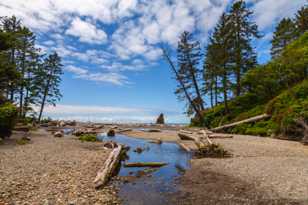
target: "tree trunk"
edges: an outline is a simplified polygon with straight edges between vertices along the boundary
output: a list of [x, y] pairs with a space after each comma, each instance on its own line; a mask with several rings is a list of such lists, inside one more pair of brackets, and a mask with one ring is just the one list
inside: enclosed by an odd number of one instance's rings
[[167, 53], [163, 48], [162, 50], [164, 55], [169, 64], [176, 76], [176, 78], [180, 84], [184, 92], [187, 99], [199, 118], [200, 122], [204, 121], [203, 120], [203, 117], [200, 111], [193, 102], [187, 91], [185, 86], [181, 80], [177, 71], [173, 63]]
[[23, 54], [22, 59], [22, 63], [21, 78], [20, 96], [19, 109], [19, 116], [22, 117], [23, 115], [23, 99], [24, 95], [23, 97], [24, 91], [23, 93], [24, 89], [24, 83], [25, 67], [25, 51], [26, 53], [25, 45], [25, 41], [24, 43]]
[[217, 105], [218, 101], [218, 78], [216, 75], [215, 80], [215, 107]]
[[227, 96], [227, 75], [225, 70], [224, 73], [225, 71], [223, 78], [223, 94], [224, 98], [225, 112], [226, 114], [229, 113], [229, 109], [227, 99], [228, 101]]
[[191, 65], [190, 64], [191, 74], [192, 78], [194, 87], [196, 91], [197, 96], [200, 101], [200, 104], [201, 110], [204, 110], [204, 106], [202, 98], [198, 84], [198, 82], [197, 82], [193, 66]]

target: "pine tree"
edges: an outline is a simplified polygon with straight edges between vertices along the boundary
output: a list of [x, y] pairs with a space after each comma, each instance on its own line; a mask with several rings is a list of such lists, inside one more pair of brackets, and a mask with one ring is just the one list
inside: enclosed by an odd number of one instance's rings
[[230, 19], [229, 23], [231, 24], [230, 28], [230, 32], [233, 34], [232, 41], [233, 46], [231, 55], [233, 59], [234, 67], [234, 72], [236, 80], [236, 84], [235, 95], [238, 96], [241, 94], [241, 78], [243, 74], [256, 65], [256, 54], [251, 44], [252, 39], [261, 37], [258, 31], [258, 26], [252, 20], [252, 16], [253, 12], [247, 8], [246, 3], [242, 0], [241, 0], [234, 3], [231, 8], [230, 15]]
[[55, 106], [56, 101], [58, 101], [62, 96], [59, 89], [60, 84], [61, 80], [61, 76], [63, 73], [62, 68], [61, 59], [56, 52], [47, 57], [39, 68], [37, 74], [36, 80], [37, 92], [39, 99], [41, 99], [39, 115], [38, 120], [38, 122], [40, 122], [44, 108], [46, 104], [50, 104]]
[[[1, 26], [3, 31], [10, 34], [12, 38], [11, 47], [10, 45], [9, 53], [10, 59], [10, 63], [12, 66], [16, 66], [16, 52], [20, 45], [20, 40], [19, 42], [18, 37], [21, 27], [21, 21], [14, 16], [13, 16], [9, 18], [6, 17], [2, 18], [1, 19]], [[16, 78], [15, 80], [13, 77], [9, 83], [9, 87], [7, 90], [7, 95], [9, 99], [13, 102], [14, 100], [14, 95], [17, 89], [18, 79]]]
[[[202, 69], [198, 68], [201, 56], [200, 42], [194, 40], [191, 33], [184, 31], [181, 35], [178, 44], [177, 52], [177, 56], [179, 71], [178, 69], [179, 76], [184, 84], [186, 88], [192, 97], [193, 102], [199, 110], [204, 110], [204, 104], [199, 86], [199, 81], [202, 76]], [[183, 94], [182, 87], [175, 92], [180, 96], [184, 95]], [[188, 109], [188, 114], [193, 114], [190, 111], [193, 109]]]
[[297, 30], [300, 35], [306, 32], [307, 30], [308, 32], [308, 6], [306, 6], [308, 5], [304, 6], [298, 11], [296, 15], [295, 22], [297, 29]]
[[170, 66], [175, 75], [176, 80], [178, 83], [177, 87], [178, 87], [176, 92], [179, 92], [177, 91], [181, 90], [182, 96], [181, 95], [177, 96], [182, 100], [186, 100], [185, 99], [188, 101], [188, 105], [189, 109], [193, 110], [194, 114], [195, 113], [199, 120], [199, 122], [201, 122], [203, 121], [203, 117], [201, 112], [195, 104], [188, 91], [182, 78], [179, 73], [177, 68], [171, 59], [167, 50], [168, 49], [166, 49], [162, 47], [162, 49], [161, 47], [164, 56], [167, 62]]
[[25, 101], [25, 94], [28, 99], [29, 95], [29, 89], [30, 91], [32, 85], [31, 82], [31, 73], [33, 73], [32, 69], [36, 67], [32, 64], [35, 63], [34, 58], [36, 54], [37, 50], [35, 48], [35, 36], [28, 28], [24, 27], [20, 30], [19, 38], [21, 43], [20, 49], [16, 52], [18, 53], [17, 57], [18, 65], [21, 77], [20, 81], [19, 82], [19, 113], [20, 117], [25, 116], [25, 112], [28, 108], [24, 105]]
[[232, 64], [230, 56], [232, 47], [232, 33], [230, 33], [230, 28], [231, 24], [229, 23], [230, 19], [228, 15], [224, 13], [221, 17], [219, 21], [214, 30], [213, 37], [211, 43], [211, 48], [210, 52], [213, 57], [212, 60], [212, 65], [216, 65], [215, 73], [219, 76], [221, 80], [223, 96], [225, 111], [227, 113], [229, 112], [228, 99], [228, 94], [230, 87], [230, 81], [229, 77], [232, 70]]
[[212, 107], [216, 106], [218, 102], [219, 92], [219, 70], [215, 64], [215, 52], [212, 42], [213, 44], [213, 40], [211, 37], [210, 42], [211, 43], [207, 46], [206, 51], [203, 68], [204, 88], [204, 92], [205, 94], [209, 94], [211, 106]]
[[273, 58], [275, 58], [279, 57], [283, 49], [297, 37], [296, 31], [296, 27], [293, 21], [289, 18], [283, 18], [276, 27], [273, 37], [272, 42], [271, 54]]

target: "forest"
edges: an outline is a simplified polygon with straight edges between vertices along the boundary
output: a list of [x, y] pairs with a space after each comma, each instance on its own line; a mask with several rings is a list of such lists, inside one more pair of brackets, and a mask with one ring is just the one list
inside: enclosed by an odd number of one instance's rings
[[[40, 122], [45, 104], [53, 104], [61, 98], [61, 94], [59, 89], [59, 85], [61, 81], [62, 69], [61, 58], [57, 53], [47, 54], [42, 52], [36, 45], [36, 38], [34, 33], [28, 28], [24, 26], [18, 18], [13, 17], [0, 17], [0, 34], [0, 137], [4, 137], [10, 135], [11, 130], [17, 121], [27, 121], [24, 123], [36, 122]], [[38, 107], [38, 112], [33, 108]]]
[[186, 113], [192, 117], [191, 126], [204, 126], [208, 128], [213, 128], [225, 124], [242, 120], [265, 113], [270, 114], [271, 118], [255, 123], [248, 123], [234, 127], [226, 131], [233, 133], [267, 136], [274, 136], [298, 140], [302, 139], [306, 131], [308, 119], [308, 13], [308, 7], [304, 6], [298, 11], [293, 19], [283, 18], [276, 27], [271, 42], [271, 59], [268, 63], [259, 65], [257, 61], [257, 52], [252, 42], [265, 37], [258, 31], [258, 27], [253, 21], [253, 14], [244, 1], [238, 1], [231, 6], [229, 11], [224, 13], [209, 38], [203, 54], [200, 42], [194, 38], [193, 34], [185, 31], [181, 35], [178, 43], [176, 63], [171, 60], [171, 56], [167, 49], [163, 49], [165, 58], [174, 72], [178, 87], [175, 92], [179, 99], [188, 103]]

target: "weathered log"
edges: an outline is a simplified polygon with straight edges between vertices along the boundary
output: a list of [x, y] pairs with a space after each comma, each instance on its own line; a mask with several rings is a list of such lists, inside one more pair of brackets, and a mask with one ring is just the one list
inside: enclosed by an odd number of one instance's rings
[[178, 142], [179, 146], [186, 151], [189, 152], [192, 150], [182, 142]]
[[108, 157], [103, 166], [98, 172], [96, 177], [94, 181], [95, 188], [99, 188], [105, 185], [111, 177], [112, 177], [117, 166], [120, 161], [122, 146], [123, 145], [117, 145], [119, 146], [112, 150]]
[[150, 129], [146, 131], [150, 132], [161, 132], [161, 130], [159, 129]]
[[203, 130], [202, 133], [203, 133], [203, 137], [207, 142], [208, 144], [212, 145], [213, 144], [211, 140], [209, 138], [207, 133]]
[[159, 162], [134, 162], [130, 163], [126, 163], [125, 162], [124, 167], [161, 167], [166, 165], [169, 163]]
[[214, 133], [207, 136], [211, 139], [224, 139], [233, 138], [233, 135], [228, 134]]
[[267, 114], [263, 114], [261, 115], [260, 115], [250, 118], [240, 121], [229, 124], [228, 124], [221, 126], [211, 129], [211, 131], [214, 131], [223, 130], [227, 128], [229, 128], [242, 124], [247, 123], [254, 122], [269, 118], [271, 116]]
[[116, 131], [118, 133], [129, 132], [133, 130], [130, 128], [126, 128], [128, 129], [120, 129]]
[[308, 125], [305, 121], [305, 119], [301, 118], [300, 118], [296, 120], [296, 123], [299, 125], [303, 128], [303, 135], [304, 135], [302, 140], [302, 144], [307, 145], [308, 145]]
[[195, 141], [196, 139], [194, 135], [192, 134], [185, 133], [181, 132], [179, 132], [178, 135], [181, 140], [190, 140]]

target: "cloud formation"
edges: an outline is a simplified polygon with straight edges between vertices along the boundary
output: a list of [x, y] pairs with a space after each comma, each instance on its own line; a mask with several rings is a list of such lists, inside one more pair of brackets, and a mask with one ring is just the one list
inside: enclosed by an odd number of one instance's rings
[[[90, 71], [85, 68], [86, 73], [78, 75], [72, 71], [75, 77], [100, 82], [107, 82], [117, 85], [122, 85], [129, 82], [124, 71], [137, 72], [158, 62], [161, 58], [160, 44], [165, 44], [175, 48], [180, 33], [185, 30], [195, 32], [202, 42], [206, 42], [209, 33], [214, 27], [221, 15], [234, 0], [157, 0], [153, 1], [148, 0], [47, 0], [0, 0], [0, 15], [15, 15], [23, 20], [24, 24], [35, 30], [39, 34], [44, 33], [40, 46], [44, 51], [55, 50], [71, 65], [78, 67], [80, 62], [87, 63], [89, 67], [96, 67], [96, 71]], [[255, 14], [254, 19], [265, 36], [269, 36], [275, 26], [275, 22], [284, 17], [291, 17], [299, 7], [305, 4], [305, 0], [246, 0]], [[269, 47], [257, 45], [256, 47], [261, 48], [260, 54], [266, 54]], [[258, 43], [268, 43], [268, 39], [261, 39]]]

